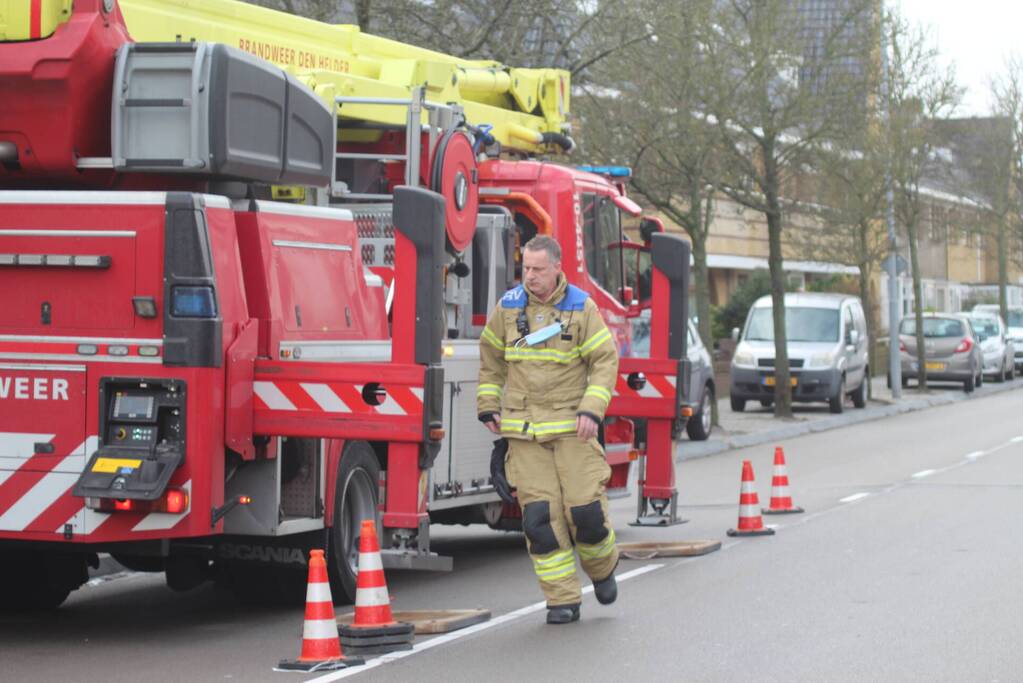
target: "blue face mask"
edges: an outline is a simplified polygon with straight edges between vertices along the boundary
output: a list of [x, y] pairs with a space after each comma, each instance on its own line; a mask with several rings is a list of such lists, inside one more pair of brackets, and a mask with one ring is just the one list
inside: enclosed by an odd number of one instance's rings
[[531, 346], [541, 343], [560, 333], [562, 328], [560, 323], [552, 323], [552, 324], [531, 333], [516, 342], [516, 346], [524, 345]]

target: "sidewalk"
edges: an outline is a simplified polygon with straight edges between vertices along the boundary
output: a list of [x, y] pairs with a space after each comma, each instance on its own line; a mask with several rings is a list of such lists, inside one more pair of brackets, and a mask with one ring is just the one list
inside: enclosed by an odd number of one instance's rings
[[843, 414], [831, 414], [826, 404], [794, 404], [794, 418], [774, 418], [773, 408], [763, 408], [756, 402], [748, 402], [744, 412], [736, 413], [732, 411], [727, 397], [718, 400], [719, 424], [715, 426], [708, 440], [695, 443], [684, 436], [677, 442], [676, 459], [681, 460], [704, 457], [728, 450], [783, 440], [810, 433], [819, 432], [900, 414], [1023, 388], [1023, 378], [997, 384], [988, 380], [972, 394], [965, 394], [960, 385], [940, 384], [930, 388], [927, 393], [918, 393], [914, 383], [903, 390], [901, 399], [895, 401], [886, 385], [886, 377], [874, 377], [872, 383], [873, 397], [864, 409], [857, 409], [847, 400]]

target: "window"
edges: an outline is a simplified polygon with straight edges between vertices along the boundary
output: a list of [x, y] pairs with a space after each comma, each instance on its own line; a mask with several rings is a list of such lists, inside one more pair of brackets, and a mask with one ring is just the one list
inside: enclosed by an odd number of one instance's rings
[[621, 250], [608, 248], [622, 239], [620, 212], [609, 196], [592, 193], [582, 193], [583, 230], [586, 266], [589, 274], [602, 288], [617, 297], [622, 284], [622, 273]]
[[[839, 311], [835, 309], [828, 309], [804, 307], [786, 307], [785, 313], [787, 342], [837, 342], [839, 338]], [[772, 307], [754, 308], [744, 339], [752, 341], [774, 341], [773, 318]]]
[[855, 328], [855, 326], [851, 306], [847, 306], [844, 313], [845, 327], [845, 340], [847, 344], [852, 344], [852, 332]]

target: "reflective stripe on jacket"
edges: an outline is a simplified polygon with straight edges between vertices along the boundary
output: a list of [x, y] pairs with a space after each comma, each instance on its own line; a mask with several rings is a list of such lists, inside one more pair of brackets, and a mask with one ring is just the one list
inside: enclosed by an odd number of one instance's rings
[[[576, 416], [584, 412], [603, 420], [617, 377], [618, 358], [615, 343], [595, 304], [584, 291], [568, 284], [563, 275], [549, 302], [541, 302], [521, 285], [507, 292], [490, 317], [483, 331], [480, 345], [481, 365], [477, 395], [477, 414], [501, 413], [503, 436], [544, 441], [576, 432]], [[523, 310], [531, 333], [557, 322], [562, 325], [562, 332], [534, 346], [521, 344], [517, 321]]]

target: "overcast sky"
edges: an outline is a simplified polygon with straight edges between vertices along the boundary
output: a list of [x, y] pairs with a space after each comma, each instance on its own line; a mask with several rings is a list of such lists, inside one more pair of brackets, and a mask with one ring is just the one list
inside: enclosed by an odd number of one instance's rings
[[991, 77], [1001, 71], [1006, 57], [1013, 52], [1023, 55], [1023, 0], [885, 0], [891, 4], [901, 6], [904, 16], [913, 21], [927, 26], [943, 55], [954, 63], [959, 84], [968, 88], [957, 114], [961, 116], [989, 114], [990, 101], [988, 83]]

